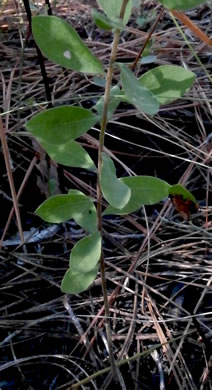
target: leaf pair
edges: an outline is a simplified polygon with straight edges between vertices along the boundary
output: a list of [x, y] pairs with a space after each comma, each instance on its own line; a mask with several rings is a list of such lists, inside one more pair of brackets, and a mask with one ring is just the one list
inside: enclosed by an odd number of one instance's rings
[[82, 239], [76, 244], [72, 250], [70, 257], [70, 267], [66, 272], [62, 281], [61, 288], [62, 292], [72, 294], [77, 294], [87, 289], [90, 285], [95, 279], [98, 272], [99, 266], [98, 262], [100, 258], [101, 252], [101, 237], [99, 231], [89, 235]]
[[144, 205], [149, 205], [157, 203], [168, 196], [169, 184], [166, 182], [154, 177], [148, 176], [132, 176], [118, 179], [116, 176], [115, 166], [111, 158], [107, 154], [103, 153], [102, 158], [103, 161], [101, 179], [101, 187], [103, 194], [109, 205], [104, 212], [103, 215], [113, 214], [124, 215], [136, 211]]
[[132, 104], [137, 107], [139, 111], [152, 115], [156, 114], [158, 112], [160, 104], [166, 104], [178, 99], [183, 96], [186, 91], [191, 87], [195, 78], [195, 74], [192, 72], [178, 66], [168, 65], [159, 66], [145, 73], [138, 79], [137, 79], [129, 68], [122, 64], [121, 67], [121, 80], [124, 92], [128, 101]]
[[100, 234], [97, 230], [97, 220], [96, 209], [94, 205], [93, 200], [77, 190], [70, 190], [68, 194], [64, 195], [57, 195], [49, 198], [39, 206], [35, 213], [47, 222], [54, 223], [62, 223], [72, 218], [83, 228], [90, 233], [89, 235], [77, 242], [77, 243], [72, 250], [70, 258], [69, 268], [65, 274], [61, 286], [62, 292], [76, 294], [86, 290], [91, 283], [95, 280], [98, 269], [98, 264], [101, 252], [101, 238]]
[[[121, 71], [122, 92], [118, 86], [111, 87], [110, 100], [108, 110], [108, 120], [111, 120], [113, 114], [121, 101], [133, 104], [140, 112], [150, 114], [148, 115], [153, 115], [157, 113], [161, 104], [167, 104], [182, 97], [185, 93], [192, 85], [195, 79], [195, 74], [179, 66], [167, 65], [159, 66], [145, 73], [139, 78], [137, 79], [131, 70], [125, 64], [119, 64]], [[104, 99], [102, 96], [94, 108], [96, 109], [100, 117], [102, 116], [103, 110]]]
[[[119, 19], [122, 2], [122, 0], [97, 0], [100, 7], [102, 7], [106, 15], [106, 16], [99, 13], [100, 12], [95, 12], [93, 16], [95, 22], [97, 26], [103, 29], [110, 29], [116, 26], [115, 22]], [[171, 10], [185, 10], [196, 7], [205, 2], [205, 0], [159, 0], [160, 3], [165, 7]], [[127, 24], [132, 11], [133, 1], [129, 0], [126, 9], [123, 22], [123, 26]]]
[[102, 191], [106, 200], [108, 201], [109, 205], [104, 212], [103, 215], [125, 215], [134, 212], [139, 209], [144, 205], [153, 205], [165, 198], [170, 197], [174, 206], [179, 213], [185, 220], [189, 220], [191, 213], [198, 211], [198, 206], [195, 198], [186, 188], [179, 184], [174, 185], [170, 185], [166, 182], [157, 178], [149, 176], [134, 176], [121, 178], [117, 179], [116, 175], [115, 166], [109, 156], [103, 153], [102, 157], [103, 163], [102, 169], [101, 184]]
[[96, 232], [97, 230], [97, 220], [96, 209], [92, 199], [81, 192], [77, 190], [71, 189], [68, 194], [61, 195], [63, 194], [53, 196], [49, 198], [40, 205], [34, 213], [39, 216], [45, 221], [51, 223], [62, 223], [67, 221], [73, 218], [82, 228], [91, 233]]
[[80, 107], [70, 106], [62, 106], [46, 110], [36, 115], [30, 120], [27, 122], [26, 127], [31, 134], [36, 137], [42, 146], [53, 160], [61, 164], [68, 166], [86, 168], [92, 170], [96, 170], [94, 163], [89, 155], [81, 145], [74, 140], [82, 135], [90, 129], [98, 121], [98, 117], [89, 110]]

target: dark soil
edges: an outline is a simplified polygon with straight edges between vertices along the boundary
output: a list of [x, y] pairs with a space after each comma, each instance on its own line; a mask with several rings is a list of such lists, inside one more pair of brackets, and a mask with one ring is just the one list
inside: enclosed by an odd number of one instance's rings
[[[125, 386], [114, 383], [109, 374], [102, 374], [81, 389], [159, 389], [163, 376], [166, 389], [209, 390], [212, 386], [210, 373], [212, 348], [211, 327], [212, 322], [211, 313], [212, 298], [211, 285], [212, 258], [211, 231], [211, 200], [210, 143], [206, 141], [211, 132], [210, 111], [203, 97], [203, 92], [210, 97], [210, 90], [199, 66], [193, 57], [189, 65], [196, 74], [198, 81], [182, 100], [162, 108], [154, 120], [150, 120], [128, 105], [120, 105], [113, 120], [108, 124], [105, 145], [122, 162], [137, 175], [154, 175], [174, 185], [186, 175], [185, 185], [195, 196], [201, 209], [193, 218], [194, 229], [171, 208], [169, 199], [145, 209], [148, 220], [148, 227], [143, 208], [129, 217], [104, 217], [104, 248], [108, 286], [108, 296], [112, 294], [117, 285], [124, 285], [111, 306], [111, 323], [115, 356], [117, 360], [132, 356], [139, 352], [144, 352], [143, 356], [120, 367], [120, 375]], [[27, 39], [27, 21], [24, 14], [24, 24], [19, 26], [20, 6], [14, 11], [14, 3], [18, 7], [19, 2], [8, 1], [8, 12], [4, 11], [0, 25], [1, 37], [0, 56], [2, 60], [2, 95], [12, 76], [10, 107], [6, 106], [6, 97], [2, 99], [3, 111], [12, 110], [9, 116], [8, 139], [13, 175], [16, 189], [20, 188], [31, 161], [37, 155], [37, 161], [25, 185], [19, 202], [23, 231], [47, 235], [34, 241], [30, 238], [22, 245], [17, 235], [17, 223], [14, 215], [1, 248], [0, 283], [1, 295], [0, 390], [51, 390], [68, 389], [70, 385], [109, 366], [108, 352], [104, 325], [98, 320], [89, 328], [91, 323], [103, 305], [101, 283], [99, 277], [89, 290], [79, 295], [65, 297], [60, 290], [60, 284], [67, 267], [72, 246], [85, 234], [73, 221], [53, 227], [54, 233], [46, 234], [48, 225], [34, 215], [34, 211], [49, 195], [48, 181], [52, 178], [56, 184], [56, 192], [66, 193], [70, 188], [77, 188], [89, 195], [95, 196], [96, 175], [83, 169], [58, 166], [45, 155], [27, 134], [24, 125], [32, 113], [36, 113], [46, 99], [39, 65], [32, 37], [28, 39], [22, 60], [20, 35]], [[91, 108], [103, 93], [104, 89], [95, 85], [90, 78], [63, 69], [45, 60], [49, 84], [55, 105], [75, 103], [76, 96], [83, 108]], [[53, 13], [67, 18], [92, 49], [108, 64], [112, 34], [101, 32], [92, 25], [89, 6], [97, 4], [93, 1], [71, 2], [68, 8], [65, 1], [53, 7]], [[146, 65], [141, 71], [146, 71], [162, 63], [182, 64], [180, 55], [185, 56], [190, 53], [183, 45], [169, 18], [166, 14], [158, 27], [164, 40], [155, 41], [154, 52], [157, 56], [157, 64]], [[13, 204], [2, 152], [0, 158], [0, 186], [1, 214], [0, 233], [3, 233]], [[142, 42], [134, 42], [136, 37], [132, 31], [124, 32], [118, 55], [119, 60], [134, 60], [133, 52], [138, 52]], [[92, 138], [82, 137], [78, 140], [97, 163], [97, 150]], [[210, 57], [198, 42], [196, 49], [200, 58], [210, 72]], [[191, 16], [196, 22], [206, 20], [211, 13], [207, 6], [202, 7], [206, 19], [191, 10]], [[143, 229], [155, 227], [154, 232], [149, 241], [149, 249]], [[118, 177], [128, 175], [124, 165], [116, 163]], [[126, 274], [139, 252], [137, 265], [126, 282]], [[98, 141], [98, 128], [89, 130], [88, 135]], [[144, 13], [154, 11], [144, 2]], [[150, 23], [146, 23], [142, 32], [149, 31]], [[135, 14], [129, 27], [135, 28]], [[202, 93], [202, 100], [196, 99], [197, 92]], [[88, 330], [84, 343], [80, 337]], [[172, 39], [177, 46], [173, 54]], [[173, 35], [166, 38], [170, 28]], [[158, 215], [163, 216], [157, 226]], [[156, 358], [152, 353], [155, 345]]]

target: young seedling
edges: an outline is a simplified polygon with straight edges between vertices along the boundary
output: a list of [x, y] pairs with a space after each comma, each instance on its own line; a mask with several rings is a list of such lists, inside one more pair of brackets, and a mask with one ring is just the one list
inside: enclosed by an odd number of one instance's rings
[[[124, 30], [132, 12], [133, 0], [98, 0], [98, 4], [102, 8], [103, 13], [93, 10], [93, 18], [98, 27], [113, 31], [113, 40], [109, 64], [105, 75], [103, 65], [100, 60], [93, 55], [70, 24], [58, 17], [42, 15], [33, 17], [32, 22], [32, 30], [34, 38], [38, 46], [48, 59], [65, 68], [94, 76], [98, 75], [105, 76], [105, 92], [94, 107], [96, 112], [77, 106], [69, 105], [52, 108], [37, 114], [26, 123], [26, 128], [39, 142], [53, 160], [66, 166], [79, 167], [97, 172], [97, 200], [93, 199], [76, 190], [70, 190], [68, 194], [52, 196], [39, 206], [36, 212], [43, 220], [52, 223], [62, 223], [72, 218], [89, 234], [84, 238], [79, 240], [72, 250], [68, 269], [61, 283], [61, 289], [63, 293], [77, 294], [87, 289], [95, 279], [100, 267], [102, 281], [108, 340], [110, 348], [110, 357], [114, 373], [115, 368], [111, 342], [109, 320], [109, 308], [107, 294], [102, 243], [103, 232], [102, 227], [102, 217], [109, 214], [124, 215], [136, 211], [144, 205], [152, 205], [169, 196], [179, 212], [188, 219], [192, 211], [190, 207], [197, 208], [196, 202], [192, 195], [181, 186], [171, 186], [166, 182], [155, 177], [147, 176], [139, 176], [118, 178], [113, 160], [104, 151], [104, 136], [108, 120], [112, 117], [120, 102], [132, 104], [142, 113], [152, 116], [158, 112], [161, 105], [169, 103], [183, 96], [186, 91], [191, 87], [195, 79], [194, 73], [178, 66], [166, 65], [158, 66], [137, 78], [127, 65], [115, 63], [120, 34]], [[98, 122], [101, 128], [99, 140], [98, 161], [97, 168], [89, 155], [76, 140]], [[160, 0], [159, 3], [171, 10], [183, 10], [202, 4], [203, 0]], [[119, 67], [120, 75], [120, 84], [112, 86], [114, 66]], [[102, 212], [102, 197], [109, 203], [104, 212]]]

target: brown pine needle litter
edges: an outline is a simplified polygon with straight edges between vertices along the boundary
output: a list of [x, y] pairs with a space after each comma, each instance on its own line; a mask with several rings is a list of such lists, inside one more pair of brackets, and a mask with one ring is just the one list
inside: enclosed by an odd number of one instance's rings
[[[172, 64], [186, 67], [197, 75], [192, 89], [181, 99], [162, 107], [155, 117], [144, 116], [131, 106], [120, 105], [107, 127], [105, 148], [115, 160], [118, 177], [128, 174], [153, 175], [174, 184], [179, 182], [194, 193], [200, 208], [187, 223], [173, 209], [169, 199], [125, 217], [104, 217], [104, 242], [114, 356], [117, 361], [120, 388], [130, 390], [143, 388], [156, 389], [164, 387], [169, 389], [209, 390], [212, 386], [211, 380], [212, 272], [212, 241], [211, 170], [212, 146], [210, 141], [212, 113], [211, 108], [212, 91], [207, 73], [211, 73], [211, 24], [212, 10], [209, 2], [185, 13], [173, 12], [200, 62], [196, 59], [166, 11], [159, 20], [151, 38], [150, 53], [153, 62], [137, 68], [139, 75], [160, 64]], [[14, 205], [5, 166], [3, 148], [1, 148], [1, 181], [0, 185], [2, 246], [0, 251], [1, 327], [1, 350], [0, 387], [5, 390], [30, 389], [67, 389], [81, 381], [87, 381], [82, 389], [105, 389], [115, 388], [110, 376], [103, 301], [99, 275], [89, 290], [77, 296], [64, 296], [60, 291], [61, 279], [67, 267], [72, 246], [86, 234], [73, 221], [51, 227], [34, 216], [34, 211], [50, 191], [49, 180], [57, 192], [67, 193], [70, 188], [75, 188], [95, 198], [96, 175], [88, 171], [60, 166], [48, 159], [40, 147], [31, 139], [23, 126], [32, 115], [47, 108], [48, 104], [35, 49], [22, 2], [18, 0], [4, 0], [0, 6], [0, 27], [1, 115], [9, 151], [8, 159], [17, 197]], [[45, 64], [53, 106], [64, 104], [79, 104], [86, 108], [93, 107], [105, 90], [92, 77], [65, 70], [45, 59]], [[91, 17], [91, 8], [97, 6], [95, 1], [70, 1], [51, 1], [53, 15], [61, 16], [71, 23], [95, 55], [107, 66], [111, 47], [111, 33], [94, 27]], [[132, 64], [140, 51], [161, 9], [158, 2], [144, 0], [134, 14], [126, 30], [122, 32], [118, 53], [118, 61]], [[99, 129], [97, 125], [79, 140], [95, 160], [97, 154]], [[18, 224], [14, 213], [11, 219], [10, 212], [16, 204], [20, 212], [23, 236], [18, 235]], [[33, 1], [32, 12], [45, 12], [45, 1]], [[142, 27], [135, 23], [138, 16], [145, 18]], [[119, 80], [115, 73], [114, 84]]]

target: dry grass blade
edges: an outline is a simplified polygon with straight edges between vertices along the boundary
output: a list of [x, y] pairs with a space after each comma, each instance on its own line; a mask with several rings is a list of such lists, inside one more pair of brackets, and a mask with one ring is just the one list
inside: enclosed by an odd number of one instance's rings
[[18, 204], [14, 182], [11, 168], [10, 163], [9, 150], [8, 148], [6, 136], [1, 117], [0, 118], [0, 134], [2, 146], [4, 157], [6, 167], [12, 196], [15, 211], [17, 220], [18, 229], [22, 243], [24, 243], [24, 239], [20, 214]]
[[[198, 213], [193, 215], [192, 224], [183, 221], [166, 198], [161, 204], [146, 207], [126, 217], [108, 216], [103, 219], [105, 261], [113, 345], [119, 368], [120, 387], [127, 390], [144, 388], [159, 389], [161, 377], [166, 388], [185, 390], [210, 390], [212, 386], [211, 375], [211, 335], [212, 319], [211, 306], [212, 288], [211, 284], [212, 262], [212, 214], [211, 161], [212, 157], [211, 126], [212, 111], [211, 107], [212, 91], [209, 83], [211, 70], [211, 30], [211, 5], [207, 2], [196, 9], [189, 10], [181, 19], [183, 36], [167, 11], [163, 13], [152, 35], [149, 50], [151, 64], [137, 63], [138, 75], [164, 63], [179, 65], [196, 73], [196, 82], [183, 98], [161, 107], [158, 114], [153, 117], [141, 114], [132, 106], [121, 104], [108, 124], [105, 140], [105, 150], [115, 161], [118, 177], [129, 175], [153, 175], [174, 184], [180, 181], [194, 194], [200, 207]], [[82, 169], [60, 166], [40, 155], [41, 164], [36, 164], [36, 151], [24, 127], [27, 120], [48, 106], [33, 43], [27, 36], [27, 22], [22, 1], [4, 0], [0, 8], [1, 103], [3, 110], [1, 117], [5, 125], [1, 132], [5, 150], [0, 153], [1, 181], [0, 185], [1, 217], [0, 233], [6, 236], [3, 242], [18, 242], [16, 220], [8, 216], [16, 205], [21, 212], [24, 235], [38, 234], [39, 240], [28, 242], [23, 253], [23, 246], [5, 246], [0, 251], [0, 278], [1, 380], [0, 386], [5, 390], [17, 390], [42, 388], [66, 390], [78, 382], [85, 389], [115, 388], [111, 380], [111, 368], [108, 361], [108, 347], [104, 327], [106, 319], [99, 275], [89, 290], [79, 295], [64, 297], [60, 291], [61, 280], [68, 265], [70, 253], [77, 240], [87, 234], [72, 221], [59, 225], [47, 236], [40, 235], [51, 227], [34, 216], [34, 211], [45, 198], [37, 184], [40, 180], [45, 193], [50, 193], [49, 182], [59, 191], [67, 193], [70, 188], [76, 188], [96, 199], [96, 174]], [[46, 71], [52, 87], [52, 101], [55, 106], [70, 104], [92, 109], [104, 91], [99, 79], [62, 69], [46, 59]], [[57, 1], [51, 2], [53, 15], [62, 16], [72, 24], [91, 50], [107, 67], [111, 48], [111, 33], [96, 29], [91, 18], [91, 6], [96, 6], [96, 1]], [[132, 64], [144, 44], [159, 13], [161, 4], [144, 0], [123, 32], [117, 54], [118, 61]], [[96, 163], [99, 127], [95, 126], [79, 140]], [[33, 1], [34, 12], [46, 13], [44, 1]], [[13, 178], [17, 192], [15, 203], [10, 195], [9, 177]], [[4, 154], [12, 172], [8, 174], [5, 168]], [[115, 68], [113, 83], [119, 82], [119, 75]], [[52, 166], [58, 175], [51, 176]], [[156, 348], [158, 356], [152, 355]]]

